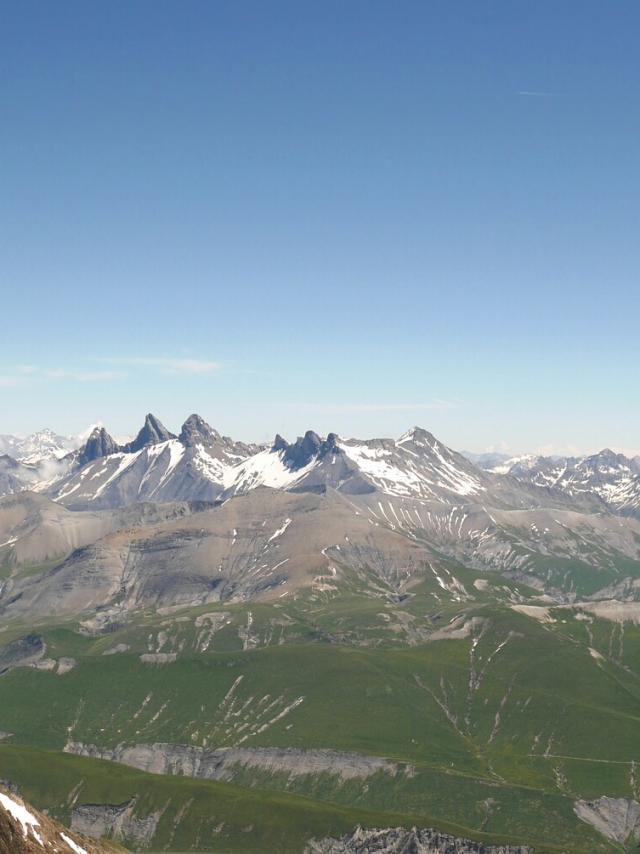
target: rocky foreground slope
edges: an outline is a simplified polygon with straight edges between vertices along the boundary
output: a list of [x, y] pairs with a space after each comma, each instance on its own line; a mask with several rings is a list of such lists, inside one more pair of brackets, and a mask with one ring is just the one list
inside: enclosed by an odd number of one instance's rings
[[27, 804], [15, 793], [0, 787], [0, 854], [42, 854], [42, 852], [56, 852], [56, 854], [114, 854], [116, 849], [111, 845], [87, 838], [61, 825], [35, 810]]

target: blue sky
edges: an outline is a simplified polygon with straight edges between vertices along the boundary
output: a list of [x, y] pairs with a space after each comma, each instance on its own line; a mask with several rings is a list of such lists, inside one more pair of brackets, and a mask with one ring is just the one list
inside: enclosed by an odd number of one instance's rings
[[309, 427], [349, 435], [393, 435], [418, 422], [456, 448], [562, 449], [639, 448], [640, 396], [637, 391], [640, 245], [640, 53], [637, 48], [640, 8], [636, 2], [481, 0], [434, 2], [132, 2], [42, 4], [27, 2], [3, 5], [0, 32], [0, 432], [26, 432], [45, 425], [70, 433], [100, 419], [116, 434], [134, 432], [146, 411], [154, 411], [174, 430], [192, 410], [237, 438], [264, 440], [278, 431], [291, 437]]

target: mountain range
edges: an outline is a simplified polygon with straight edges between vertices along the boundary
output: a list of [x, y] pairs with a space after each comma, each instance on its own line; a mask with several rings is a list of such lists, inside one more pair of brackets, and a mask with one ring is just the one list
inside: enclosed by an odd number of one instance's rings
[[102, 426], [53, 453], [4, 455], [0, 464], [0, 769], [0, 779], [19, 786], [32, 803], [86, 836], [106, 836], [135, 850], [322, 851], [426, 850], [597, 853], [631, 850], [640, 840], [640, 474], [637, 460], [607, 450], [581, 458], [467, 458], [416, 426], [397, 439], [346, 439], [329, 432], [253, 446], [222, 435], [195, 414], [174, 434], [150, 413], [134, 439], [116, 440]]
[[493, 455], [482, 455], [476, 459], [478, 466], [497, 474], [510, 474], [521, 481], [562, 490], [570, 496], [585, 494], [596, 494], [611, 508], [623, 513], [638, 515], [640, 508], [640, 456], [629, 457], [606, 448], [596, 454], [579, 457], [569, 457], [526, 455], [513, 458], [497, 458]]
[[324, 440], [311, 430], [291, 444], [278, 435], [270, 446], [252, 445], [222, 436], [195, 413], [186, 420], [177, 436], [169, 431], [157, 417], [149, 413], [135, 438], [120, 444], [100, 425], [78, 436], [63, 438], [46, 429], [21, 440], [11, 436], [0, 436], [0, 496], [28, 489], [44, 494], [72, 509], [111, 508], [141, 501], [222, 500], [260, 486], [300, 490], [332, 488], [345, 493], [358, 494], [380, 490], [389, 495], [437, 500], [486, 495], [509, 505], [530, 506], [551, 504], [596, 509], [598, 503], [610, 511], [628, 515], [640, 515], [640, 457], [629, 458], [605, 448], [598, 454], [580, 457], [549, 457], [530, 455], [509, 458], [502, 454], [456, 454], [425, 430], [415, 427], [398, 439], [344, 440], [331, 432]]

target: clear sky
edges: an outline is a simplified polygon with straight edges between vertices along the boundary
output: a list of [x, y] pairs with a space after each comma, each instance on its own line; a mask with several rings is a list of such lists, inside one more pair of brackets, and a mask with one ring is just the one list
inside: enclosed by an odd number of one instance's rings
[[307, 428], [349, 435], [396, 435], [417, 422], [457, 449], [640, 449], [639, 339], [640, 299], [640, 3], [581, 0], [483, 0], [230, 2], [28, 2], [0, 4], [0, 432], [26, 432], [44, 426], [72, 433], [99, 419], [116, 434], [133, 433], [149, 409], [175, 429], [194, 410], [223, 432], [262, 441], [278, 431], [291, 438]]

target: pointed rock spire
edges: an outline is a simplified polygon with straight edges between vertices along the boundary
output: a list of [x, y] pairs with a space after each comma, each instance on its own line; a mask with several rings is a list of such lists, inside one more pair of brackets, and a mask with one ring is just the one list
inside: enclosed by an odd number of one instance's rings
[[295, 469], [304, 467], [317, 455], [321, 445], [321, 439], [314, 431], [308, 430], [303, 437], [298, 437], [297, 441], [287, 447], [284, 454], [284, 458], [290, 467]]
[[337, 453], [341, 451], [338, 445], [339, 436], [335, 432], [330, 432], [325, 440], [322, 444], [321, 449], [321, 456], [330, 453]]
[[78, 463], [81, 467], [94, 460], [117, 452], [119, 448], [117, 444], [104, 427], [95, 427], [84, 446], [80, 449], [78, 457]]
[[286, 451], [289, 447], [289, 443], [278, 433], [275, 437], [272, 447], [273, 452]]
[[166, 429], [160, 420], [152, 414], [148, 413], [143, 426], [133, 441], [123, 446], [121, 450], [127, 453], [131, 453], [136, 452], [147, 446], [154, 445], [177, 437]]
[[180, 442], [187, 447], [191, 447], [197, 445], [208, 445], [215, 441], [220, 439], [220, 434], [215, 430], [200, 416], [195, 413], [189, 416], [182, 426], [179, 438]]

